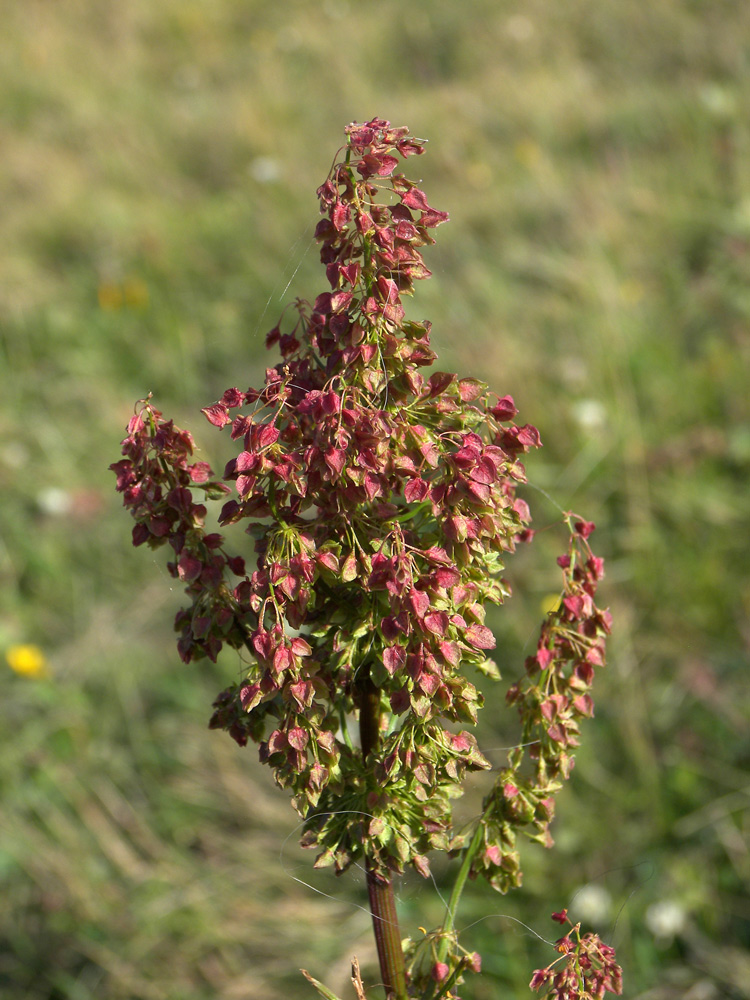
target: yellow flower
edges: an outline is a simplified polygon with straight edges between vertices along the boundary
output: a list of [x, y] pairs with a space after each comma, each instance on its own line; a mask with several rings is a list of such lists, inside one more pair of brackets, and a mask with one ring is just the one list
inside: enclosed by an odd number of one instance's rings
[[5, 655], [8, 665], [16, 673], [30, 677], [37, 678], [49, 676], [49, 671], [47, 662], [43, 652], [38, 646], [28, 644], [10, 646]]

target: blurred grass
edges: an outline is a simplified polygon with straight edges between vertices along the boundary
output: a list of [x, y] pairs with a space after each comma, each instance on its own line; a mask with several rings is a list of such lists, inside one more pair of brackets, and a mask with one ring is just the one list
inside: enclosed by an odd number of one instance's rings
[[[314, 879], [294, 845], [294, 815], [254, 756], [204, 728], [211, 698], [238, 665], [183, 667], [173, 649], [168, 621], [179, 599], [158, 559], [128, 548], [129, 527], [107, 473], [134, 399], [152, 390], [165, 411], [193, 427], [209, 456], [217, 441], [195, 413], [230, 385], [253, 383], [264, 366], [263, 335], [287, 300], [323, 289], [310, 236], [318, 214], [314, 195], [348, 122], [380, 114], [431, 140], [419, 167], [432, 203], [452, 213], [428, 261], [435, 275], [413, 307], [433, 319], [441, 367], [476, 375], [516, 397], [523, 418], [539, 425], [546, 448], [528, 465], [533, 485], [595, 520], [617, 628], [574, 778], [562, 797], [553, 852], [527, 849], [525, 890], [503, 899], [477, 885], [465, 901], [466, 944], [483, 952], [485, 975], [465, 989], [476, 1000], [525, 995], [531, 970], [552, 954], [508, 915], [549, 937], [549, 915], [585, 886], [583, 915], [619, 947], [629, 996], [657, 1000], [750, 997], [748, 653], [750, 265], [750, 8], [743, 4], [574, 0], [566, 4], [434, 0], [261, 4], [251, 0], [3, 3], [0, 69], [0, 365], [0, 487], [2, 491], [0, 649], [35, 642], [52, 664], [49, 681], [0, 674], [2, 724], [0, 854], [0, 993], [13, 1000], [268, 998], [307, 995], [299, 964], [343, 991], [352, 952], [376, 980], [361, 883], [315, 881], [327, 900], [289, 878]], [[545, 595], [556, 587], [553, 532], [510, 564], [518, 596], [496, 621], [505, 676], [517, 672]], [[409, 880], [401, 890], [404, 932], [440, 920], [440, 904], [431, 886]], [[501, 747], [515, 740], [514, 725], [497, 704], [484, 745]], [[555, 506], [530, 489], [539, 528], [555, 521]], [[680, 919], [658, 923], [666, 901]], [[469, 817], [480, 786], [462, 806]]]

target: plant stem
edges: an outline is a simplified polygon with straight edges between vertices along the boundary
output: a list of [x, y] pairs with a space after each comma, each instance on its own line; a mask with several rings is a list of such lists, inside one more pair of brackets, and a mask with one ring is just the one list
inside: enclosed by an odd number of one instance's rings
[[449, 900], [440, 938], [437, 949], [437, 957], [438, 961], [444, 962], [451, 942], [456, 914], [461, 895], [468, 877], [473, 859], [482, 843], [484, 813], [478, 823], [471, 841], [464, 854]]
[[381, 973], [389, 1000], [407, 1000], [405, 967], [394, 894], [391, 880], [381, 881], [367, 865], [367, 882], [370, 907]]
[[[381, 973], [389, 1000], [407, 1000], [405, 966], [392, 881], [379, 876], [370, 859], [366, 858], [367, 881], [369, 901]], [[360, 734], [363, 760], [378, 746], [380, 738], [380, 706], [379, 693], [368, 677], [362, 688], [360, 711]]]

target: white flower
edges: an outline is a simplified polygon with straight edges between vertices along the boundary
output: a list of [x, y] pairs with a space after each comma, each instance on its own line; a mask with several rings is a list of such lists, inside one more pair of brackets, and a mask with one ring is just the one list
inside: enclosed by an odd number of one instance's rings
[[50, 516], [62, 516], [70, 512], [72, 505], [72, 497], [68, 492], [60, 488], [54, 487], [47, 487], [39, 492], [36, 498], [37, 504], [41, 512]]
[[606, 410], [602, 403], [596, 400], [588, 399], [577, 401], [573, 408], [574, 417], [579, 425], [583, 430], [594, 432], [602, 429], [606, 422]]
[[652, 904], [647, 910], [645, 916], [646, 925], [656, 938], [663, 940], [670, 940], [682, 931], [686, 922], [686, 912], [680, 904], [671, 900], [665, 900]]
[[575, 894], [570, 905], [570, 909], [576, 920], [581, 920], [593, 924], [600, 924], [607, 919], [611, 911], [612, 899], [610, 893], [602, 886], [592, 883], [584, 886]]
[[278, 178], [280, 172], [278, 163], [274, 158], [263, 156], [259, 156], [252, 161], [249, 166], [249, 171], [254, 180], [260, 183], [268, 183], [274, 181]]

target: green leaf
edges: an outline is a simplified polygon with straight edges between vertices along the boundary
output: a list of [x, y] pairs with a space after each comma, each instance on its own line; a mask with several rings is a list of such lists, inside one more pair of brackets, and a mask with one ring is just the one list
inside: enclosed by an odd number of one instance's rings
[[312, 977], [305, 969], [300, 969], [303, 975], [315, 988], [319, 994], [321, 996], [327, 1000], [341, 1000], [335, 994], [317, 980]]
[[410, 506], [402, 509], [400, 513], [393, 518], [399, 522], [402, 523], [411, 519], [419, 514], [430, 514], [432, 506], [431, 501], [425, 501]]

